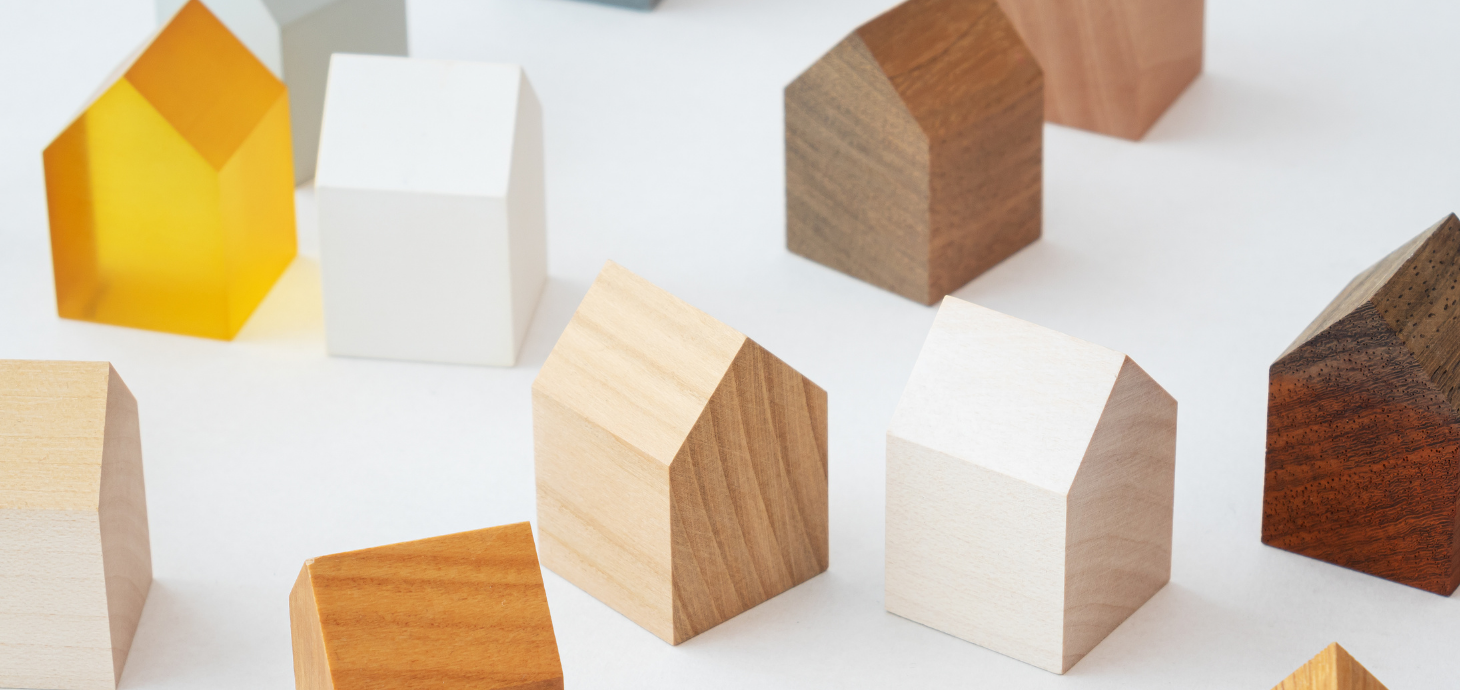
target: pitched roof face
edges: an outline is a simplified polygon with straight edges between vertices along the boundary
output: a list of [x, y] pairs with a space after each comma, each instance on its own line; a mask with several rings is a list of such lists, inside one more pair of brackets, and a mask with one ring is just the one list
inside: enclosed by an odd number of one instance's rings
[[995, 0], [909, 0], [862, 26], [857, 32], [930, 140], [962, 135], [971, 123], [970, 117], [980, 117], [992, 110], [989, 105], [1019, 100], [1030, 83], [1042, 80], [1041, 68]]
[[546, 394], [665, 465], [670, 465], [746, 340], [745, 336], [614, 263], [608, 262], [590, 289], [534, 382], [534, 390]]
[[1060, 494], [1069, 492], [1126, 358], [1120, 353], [951, 297], [945, 297], [892, 420], [888, 433]]
[[0, 361], [0, 509], [98, 510], [111, 369], [106, 362]]

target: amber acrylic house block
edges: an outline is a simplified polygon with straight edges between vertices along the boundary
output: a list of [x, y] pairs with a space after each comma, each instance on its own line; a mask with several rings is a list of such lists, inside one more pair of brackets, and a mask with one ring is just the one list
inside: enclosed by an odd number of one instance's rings
[[1450, 215], [1355, 278], [1271, 367], [1262, 540], [1269, 545], [1442, 595], [1451, 595], [1460, 585], [1460, 378], [1460, 220]]
[[998, 0], [1004, 10], [1042, 66], [1045, 80], [1045, 114], [1050, 122], [1134, 140], [1140, 139], [1203, 70], [1204, 0]]
[[62, 317], [220, 339], [232, 339], [296, 254], [288, 99], [284, 86], [202, 5], [193, 0], [119, 69], [81, 113], [45, 150], [44, 157], [58, 311]]
[[1043, 84], [1040, 68], [994, 0], [910, 0], [859, 28], [785, 89], [788, 250], [928, 306], [1034, 241], [1041, 235]]
[[315, 558], [306, 562], [289, 597], [296, 686], [297, 690], [496, 690], [550, 690], [563, 688], [563, 677], [547, 600], [530, 526], [526, 522]]
[[543, 564], [667, 642], [678, 644], [824, 571], [828, 566], [826, 393], [750, 339], [610, 261], [599, 275], [533, 383], [533, 408], [538, 512]]
[[1272, 690], [1388, 690], [1338, 644], [1334, 643], [1320, 653], [1276, 686]]
[[0, 361], [0, 687], [46, 690], [112, 690], [121, 676], [153, 577], [136, 400], [113, 368], [104, 362]]

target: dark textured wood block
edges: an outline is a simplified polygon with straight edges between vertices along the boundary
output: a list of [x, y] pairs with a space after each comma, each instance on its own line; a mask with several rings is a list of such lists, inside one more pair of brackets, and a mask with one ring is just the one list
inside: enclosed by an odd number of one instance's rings
[[1041, 231], [1043, 79], [1039, 66], [995, 0], [910, 0], [859, 28], [786, 88], [787, 242], [791, 251], [924, 304], [932, 304], [1038, 238]]
[[1452, 214], [1357, 277], [1271, 367], [1263, 527], [1264, 543], [1436, 593], [1450, 595], [1460, 583], [1460, 419], [1456, 406], [1460, 390], [1460, 221]]

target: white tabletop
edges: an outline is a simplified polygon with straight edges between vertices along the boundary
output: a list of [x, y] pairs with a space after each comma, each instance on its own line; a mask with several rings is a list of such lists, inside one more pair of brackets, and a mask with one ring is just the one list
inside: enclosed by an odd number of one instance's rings
[[609, 257], [759, 341], [830, 393], [831, 570], [677, 647], [671, 647], [553, 574], [544, 574], [569, 688], [1269, 688], [1330, 642], [1339, 641], [1393, 690], [1453, 687], [1460, 674], [1460, 602], [1265, 547], [1260, 541], [1267, 366], [1353, 275], [1460, 205], [1460, 60], [1454, 47], [1460, 4], [1449, 0], [1210, 0], [1207, 70], [1140, 144], [1047, 126], [1045, 238], [957, 292], [957, 296], [1129, 354], [1181, 402], [1173, 581], [1063, 678], [894, 616], [883, 611], [884, 431], [935, 312], [785, 252], [781, 88], [849, 31], [893, 0], [667, 0], [651, 14], [562, 0], [411, 0], [410, 39], [414, 56], [521, 63], [545, 109], [551, 278], [518, 368], [494, 369], [328, 358], [324, 351], [311, 191], [299, 191], [301, 256], [232, 344], [61, 320], [55, 316], [40, 152], [102, 79], [153, 27], [149, 0], [19, 0], [0, 5], [0, 357], [112, 360], [140, 402], [156, 578], [121, 685], [129, 689], [280, 689], [293, 687], [286, 595], [305, 557], [534, 518], [529, 383], [599, 268]]

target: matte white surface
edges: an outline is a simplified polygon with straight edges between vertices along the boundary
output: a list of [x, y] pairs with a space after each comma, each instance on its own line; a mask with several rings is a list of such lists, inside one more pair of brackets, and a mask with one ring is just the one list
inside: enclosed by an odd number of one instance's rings
[[969, 461], [987, 469], [1062, 495], [1069, 492], [1124, 361], [1126, 355], [956, 298], [944, 298], [887, 432], [942, 453]]
[[[202, 0], [203, 4], [278, 78], [283, 78], [280, 26], [263, 0]], [[157, 20], [159, 27], [169, 21], [189, 0], [155, 0]]]
[[513, 366], [546, 278], [541, 111], [522, 71], [518, 66], [337, 54], [332, 59], [316, 182], [327, 346], [330, 354], [466, 364]]
[[666, 0], [651, 14], [567, 0], [411, 0], [412, 51], [425, 57], [523, 64], [546, 107], [551, 277], [518, 368], [500, 369], [329, 358], [324, 350], [311, 195], [300, 193], [302, 256], [232, 344], [61, 320], [54, 314], [40, 151], [106, 74], [153, 28], [155, 17], [147, 0], [0, 2], [0, 356], [115, 360], [140, 404], [156, 580], [121, 685], [126, 690], [281, 690], [292, 687], [286, 596], [305, 557], [533, 518], [530, 396], [531, 379], [605, 259], [612, 258], [756, 340], [829, 391], [831, 570], [675, 648], [548, 572], [544, 577], [570, 688], [967, 688], [1136, 690], [1270, 688], [1329, 643], [1339, 641], [1393, 690], [1451, 689], [1460, 675], [1460, 603], [1260, 545], [1267, 366], [1356, 274], [1460, 205], [1460, 64], [1453, 47], [1460, 6], [1452, 0], [1211, 0], [1206, 71], [1141, 144], [1047, 126], [1045, 237], [957, 293], [962, 298], [1131, 355], [1180, 402], [1173, 581], [1062, 678], [885, 612], [883, 607], [884, 433], [935, 312], [785, 252], [781, 88], [855, 27], [893, 4], [891, 0]]

